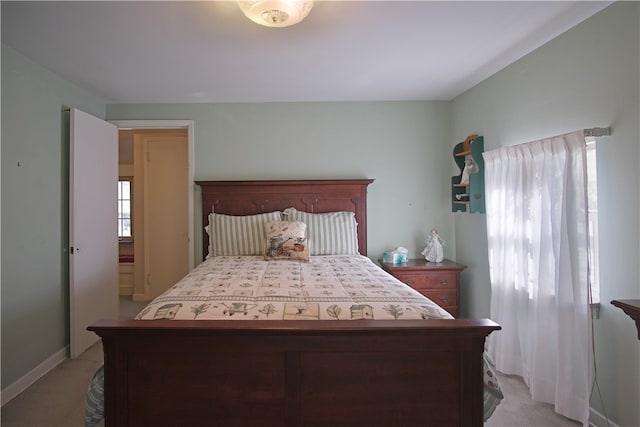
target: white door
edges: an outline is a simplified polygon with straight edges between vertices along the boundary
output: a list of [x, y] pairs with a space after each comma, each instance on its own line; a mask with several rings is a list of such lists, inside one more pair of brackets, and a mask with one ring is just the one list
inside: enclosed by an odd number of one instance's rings
[[118, 319], [118, 256], [117, 211], [118, 149], [118, 130], [116, 126], [76, 109], [70, 111], [70, 223], [69, 227], [70, 257], [70, 358], [77, 357], [99, 340], [98, 336], [85, 329], [98, 319]]

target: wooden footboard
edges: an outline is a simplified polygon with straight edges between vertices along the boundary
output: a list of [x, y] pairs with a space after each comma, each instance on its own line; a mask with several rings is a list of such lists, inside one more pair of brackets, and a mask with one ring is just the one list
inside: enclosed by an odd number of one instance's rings
[[87, 328], [102, 337], [105, 361], [105, 406], [106, 426], [252, 426], [317, 426], [321, 427], [350, 426], [482, 426], [483, 419], [482, 355], [486, 336], [501, 327], [490, 320], [450, 320], [402, 321], [136, 321], [101, 321]]

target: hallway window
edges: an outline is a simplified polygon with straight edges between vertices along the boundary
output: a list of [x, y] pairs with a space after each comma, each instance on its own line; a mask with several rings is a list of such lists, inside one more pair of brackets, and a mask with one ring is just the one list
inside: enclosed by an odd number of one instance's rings
[[132, 240], [132, 178], [120, 178], [118, 182], [118, 236], [120, 240]]

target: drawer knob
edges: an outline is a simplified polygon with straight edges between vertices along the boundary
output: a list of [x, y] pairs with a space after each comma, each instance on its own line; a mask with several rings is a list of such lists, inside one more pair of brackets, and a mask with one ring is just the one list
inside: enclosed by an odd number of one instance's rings
[[446, 296], [440, 296], [439, 299], [441, 302], [446, 302], [448, 301], [448, 297]]
[[407, 284], [411, 286], [414, 285], [414, 280], [410, 279], [408, 281], [407, 279]]
[[443, 286], [447, 285], [448, 283], [447, 279], [443, 279], [445, 278], [439, 280], [439, 284]]

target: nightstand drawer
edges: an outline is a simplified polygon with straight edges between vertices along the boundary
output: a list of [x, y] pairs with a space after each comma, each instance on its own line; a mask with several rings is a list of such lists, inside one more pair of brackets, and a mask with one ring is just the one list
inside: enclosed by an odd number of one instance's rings
[[438, 304], [440, 306], [450, 311], [449, 309], [457, 306], [457, 290], [444, 290], [440, 291], [434, 290], [422, 290], [421, 293], [431, 300]]
[[446, 289], [457, 290], [457, 280], [458, 274], [454, 272], [439, 272], [424, 274], [426, 273], [400, 273], [396, 272], [395, 274], [398, 279], [417, 290], [426, 289]]

